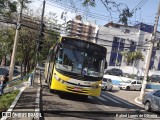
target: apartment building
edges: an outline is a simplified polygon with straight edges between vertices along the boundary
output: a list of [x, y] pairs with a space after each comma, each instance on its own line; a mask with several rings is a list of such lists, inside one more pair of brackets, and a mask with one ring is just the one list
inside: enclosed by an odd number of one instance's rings
[[98, 25], [97, 25], [93, 23], [82, 20], [82, 17], [79, 15], [75, 17], [75, 19], [70, 20], [67, 22], [67, 26], [65, 27], [67, 27], [66, 32], [67, 30], [67, 36], [75, 37], [80, 38], [84, 40], [90, 41], [95, 43], [96, 42], [96, 38], [98, 29]]
[[[149, 51], [149, 43], [150, 43], [153, 31], [153, 26], [142, 23], [139, 23], [134, 26], [125, 26], [120, 24], [116, 24], [116, 23], [111, 22], [103, 26], [99, 26], [99, 32], [97, 42], [97, 44], [100, 44], [106, 47], [108, 51], [107, 53], [107, 57], [108, 65], [111, 66], [125, 66], [126, 64], [124, 61], [123, 56], [119, 53], [124, 50], [133, 51], [140, 50], [142, 53], [144, 57], [144, 61], [140, 60], [136, 66], [137, 68], [141, 69], [145, 69], [147, 60], [147, 56]], [[159, 70], [160, 70], [160, 53], [156, 48], [156, 43], [155, 46], [152, 52], [152, 56], [150, 65], [150, 69]], [[158, 31], [156, 35], [157, 41], [159, 40], [160, 34]]]

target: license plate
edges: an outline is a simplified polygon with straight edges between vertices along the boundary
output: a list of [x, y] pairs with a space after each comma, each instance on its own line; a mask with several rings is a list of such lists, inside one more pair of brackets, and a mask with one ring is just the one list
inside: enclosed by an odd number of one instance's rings
[[74, 88], [75, 91], [82, 91], [82, 89], [80, 88]]

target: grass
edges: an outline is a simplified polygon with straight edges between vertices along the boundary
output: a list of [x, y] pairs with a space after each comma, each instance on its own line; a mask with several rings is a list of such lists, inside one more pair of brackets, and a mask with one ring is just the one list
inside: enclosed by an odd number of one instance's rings
[[26, 78], [22, 80], [18, 80], [9, 84], [9, 87], [11, 87], [22, 83], [27, 81], [29, 79], [27, 78]]
[[1, 96], [0, 97], [0, 112], [5, 111], [7, 111], [12, 103], [15, 99], [19, 92], [19, 90], [16, 90], [5, 94]]

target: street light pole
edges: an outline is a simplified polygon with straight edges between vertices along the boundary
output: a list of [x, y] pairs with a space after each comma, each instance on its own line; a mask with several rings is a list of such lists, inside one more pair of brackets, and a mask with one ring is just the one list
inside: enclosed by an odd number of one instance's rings
[[149, 51], [149, 55], [147, 56], [147, 60], [145, 72], [143, 81], [142, 86], [141, 92], [139, 98], [141, 100], [143, 100], [145, 92], [145, 90], [147, 83], [147, 79], [150, 65], [151, 57], [152, 57], [152, 53], [154, 45], [154, 44], [156, 37], [157, 28], [159, 19], [160, 11], [160, 2], [159, 0], [159, 5], [158, 9], [155, 23], [154, 28], [153, 34], [152, 34], [150, 46]]
[[23, 1], [24, 0], [20, 0], [20, 11], [17, 23], [16, 28], [15, 38], [13, 48], [11, 60], [9, 71], [9, 80], [12, 80], [13, 76], [13, 72], [15, 64], [15, 60], [17, 45], [18, 41], [19, 31], [21, 26], [20, 22], [21, 22], [22, 15]]

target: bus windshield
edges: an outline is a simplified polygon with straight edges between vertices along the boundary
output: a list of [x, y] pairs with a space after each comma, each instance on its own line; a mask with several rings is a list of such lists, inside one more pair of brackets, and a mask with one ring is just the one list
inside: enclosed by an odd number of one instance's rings
[[92, 53], [86, 52], [76, 49], [65, 48], [61, 48], [58, 53], [56, 57], [56, 68], [61, 70], [70, 72], [84, 75], [97, 77], [101, 77], [103, 76], [104, 64], [105, 58], [100, 55]]

